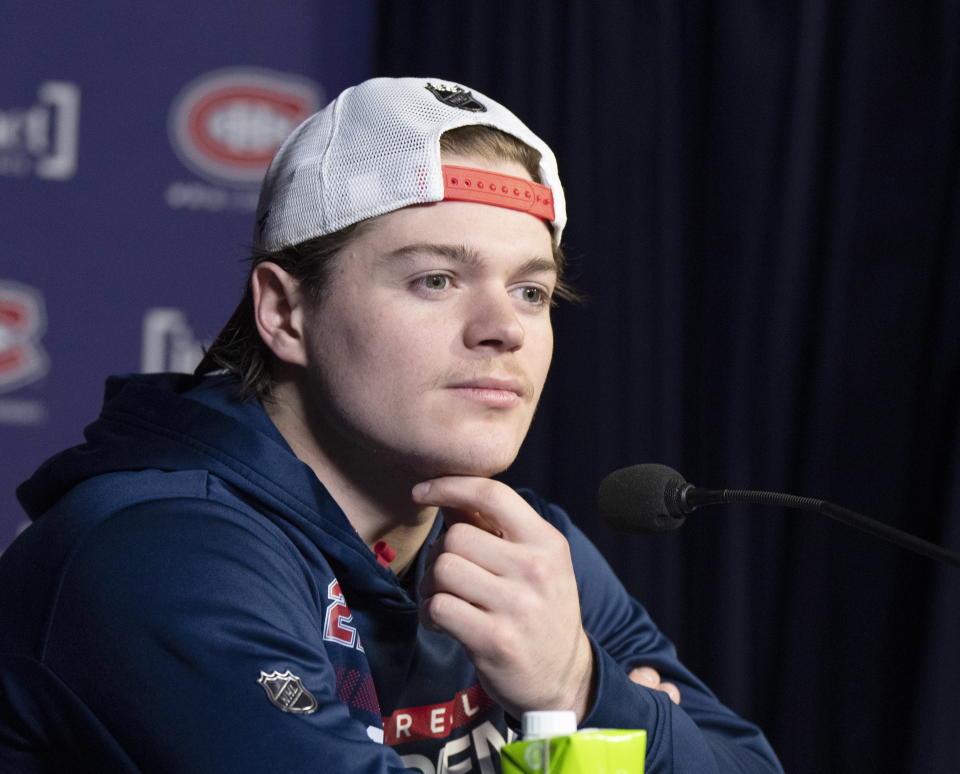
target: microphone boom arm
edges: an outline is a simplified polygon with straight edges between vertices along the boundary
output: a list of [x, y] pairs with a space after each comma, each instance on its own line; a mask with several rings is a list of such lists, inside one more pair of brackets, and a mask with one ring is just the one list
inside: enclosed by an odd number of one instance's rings
[[853, 511], [820, 499], [770, 492], [747, 490], [711, 490], [701, 489], [690, 484], [685, 484], [677, 490], [675, 502], [677, 513], [670, 507], [671, 514], [679, 518], [704, 505], [719, 504], [754, 504], [805, 510], [816, 512], [920, 554], [956, 566], [960, 566], [960, 554]]

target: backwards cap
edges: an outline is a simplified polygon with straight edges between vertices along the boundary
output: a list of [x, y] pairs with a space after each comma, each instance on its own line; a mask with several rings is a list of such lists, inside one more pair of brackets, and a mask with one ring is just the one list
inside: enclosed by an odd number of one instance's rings
[[[565, 201], [553, 152], [508, 109], [480, 93], [442, 79], [410, 78], [374, 78], [344, 91], [323, 109], [306, 120], [281, 144], [264, 178], [259, 199], [254, 243], [261, 249], [273, 251], [337, 231], [362, 220], [412, 205], [451, 199], [482, 202], [525, 211], [552, 222], [554, 244], [559, 244], [566, 219]], [[539, 169], [542, 186], [520, 178], [441, 164], [439, 137], [446, 131], [466, 125], [486, 125], [510, 134], [541, 153]]]

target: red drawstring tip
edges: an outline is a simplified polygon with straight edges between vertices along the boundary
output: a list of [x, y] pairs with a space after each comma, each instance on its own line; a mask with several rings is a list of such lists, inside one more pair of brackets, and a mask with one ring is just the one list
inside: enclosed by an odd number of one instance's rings
[[396, 556], [396, 551], [385, 541], [378, 541], [373, 548], [378, 563], [385, 568], [389, 566]]

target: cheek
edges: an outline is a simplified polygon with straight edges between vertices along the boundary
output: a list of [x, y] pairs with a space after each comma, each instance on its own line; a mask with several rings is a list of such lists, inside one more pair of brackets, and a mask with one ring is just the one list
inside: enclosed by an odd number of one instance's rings
[[[382, 395], [385, 402], [398, 394], [397, 387], [425, 377], [424, 371], [429, 364], [425, 360], [442, 345], [425, 325], [382, 313], [373, 312], [362, 314], [351, 313], [329, 314], [316, 330], [313, 347], [318, 375], [334, 391], [349, 399], [358, 399], [364, 396]], [[333, 335], [325, 335], [324, 330], [328, 331]]]
[[553, 334], [552, 327], [548, 322], [545, 328], [537, 330], [527, 337], [526, 343], [530, 351], [531, 363], [531, 370], [530, 377], [539, 380], [541, 389], [546, 378], [552, 361], [553, 349]]

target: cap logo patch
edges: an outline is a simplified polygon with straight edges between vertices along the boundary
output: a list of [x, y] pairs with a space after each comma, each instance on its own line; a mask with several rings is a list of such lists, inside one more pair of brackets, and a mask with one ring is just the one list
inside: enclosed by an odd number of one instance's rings
[[310, 714], [316, 711], [318, 704], [316, 699], [304, 686], [300, 677], [293, 674], [288, 670], [282, 673], [275, 671], [268, 673], [261, 671], [258, 682], [263, 688], [270, 702], [283, 711], [298, 714]]
[[426, 88], [441, 102], [448, 106], [472, 112], [486, 112], [487, 108], [481, 103], [475, 99], [470, 91], [466, 91], [458, 86], [451, 87], [443, 84], [435, 85], [427, 82]]

